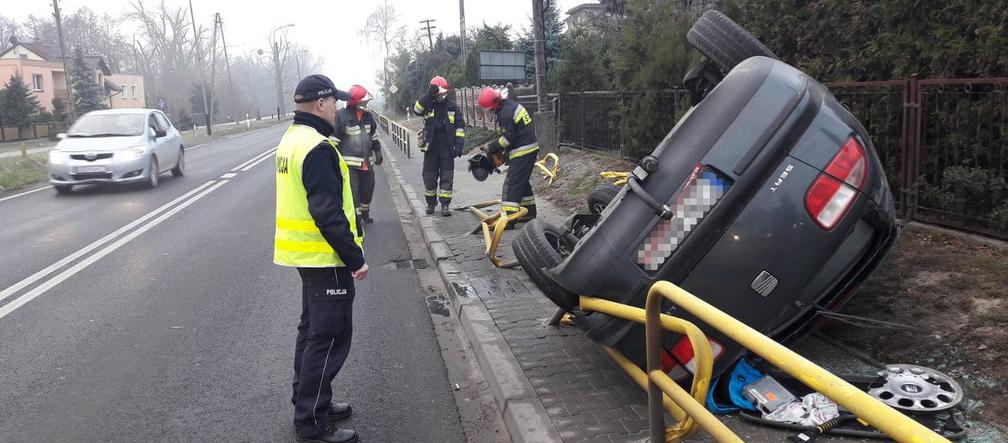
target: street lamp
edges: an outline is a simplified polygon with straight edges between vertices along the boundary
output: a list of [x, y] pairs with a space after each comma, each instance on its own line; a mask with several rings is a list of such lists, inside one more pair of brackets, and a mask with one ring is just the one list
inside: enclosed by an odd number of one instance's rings
[[291, 23], [273, 29], [270, 34], [270, 41], [272, 46], [275, 69], [277, 92], [277, 120], [280, 120], [283, 104], [282, 81], [282, 68], [280, 64], [279, 47], [278, 43], [275, 39], [275, 33], [279, 30], [295, 26], [295, 24]]

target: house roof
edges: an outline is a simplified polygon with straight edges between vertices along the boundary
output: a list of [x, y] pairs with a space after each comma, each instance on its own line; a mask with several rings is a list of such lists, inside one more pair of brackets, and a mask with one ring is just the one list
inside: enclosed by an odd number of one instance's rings
[[603, 5], [599, 3], [584, 3], [575, 6], [568, 10], [567, 13], [569, 15], [575, 14], [582, 11], [593, 10], [599, 10], [603, 9]]
[[[49, 43], [39, 40], [30, 43], [24, 42], [17, 42], [17, 44], [10, 46], [0, 52], [0, 56], [8, 52], [17, 46], [21, 46], [50, 62], [62, 62], [62, 57], [59, 48]], [[85, 65], [96, 70], [100, 70], [106, 75], [110, 75], [110, 70], [102, 57], [96, 56], [85, 56], [84, 61]]]

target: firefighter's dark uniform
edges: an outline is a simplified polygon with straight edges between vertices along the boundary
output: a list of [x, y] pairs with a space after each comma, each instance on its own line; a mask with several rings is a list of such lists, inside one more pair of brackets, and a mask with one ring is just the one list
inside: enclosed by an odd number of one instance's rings
[[462, 154], [465, 138], [465, 124], [461, 110], [454, 102], [446, 98], [440, 101], [428, 94], [415, 102], [413, 110], [416, 115], [424, 117], [424, 131], [426, 140], [421, 142], [420, 149], [424, 154], [422, 175], [425, 189], [425, 196], [428, 207], [434, 207], [439, 200], [443, 208], [447, 208], [453, 196], [454, 158]]
[[352, 329], [352, 306], [356, 289], [351, 273], [365, 264], [362, 246], [363, 239], [356, 228], [355, 210], [350, 187], [349, 169], [329, 136], [334, 127], [319, 116], [296, 111], [293, 122], [278, 145], [276, 155], [276, 212], [274, 262], [279, 265], [297, 268], [302, 280], [302, 307], [295, 350], [293, 392], [295, 430], [299, 438], [312, 438], [325, 434], [333, 408], [331, 382], [346, 360], [351, 345]]
[[361, 109], [355, 106], [348, 106], [338, 112], [334, 133], [332, 137], [350, 170], [350, 176], [354, 199], [357, 205], [357, 213], [362, 220], [370, 220], [369, 213], [375, 186], [375, 176], [370, 159], [373, 152], [378, 152], [381, 148], [377, 132], [377, 124], [369, 111]]
[[526, 216], [533, 219], [536, 215], [536, 206], [533, 190], [529, 180], [535, 164], [539, 148], [531, 115], [524, 106], [510, 99], [503, 99], [500, 107], [496, 112], [496, 127], [500, 137], [493, 143], [504, 150], [508, 168], [503, 187], [501, 208], [506, 213], [513, 213], [518, 212], [520, 207], [525, 207], [529, 210]]

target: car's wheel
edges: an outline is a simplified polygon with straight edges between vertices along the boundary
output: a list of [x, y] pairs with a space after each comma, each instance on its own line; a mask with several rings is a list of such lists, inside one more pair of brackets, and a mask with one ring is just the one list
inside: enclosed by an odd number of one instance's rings
[[184, 148], [180, 147], [178, 155], [178, 160], [176, 165], [171, 171], [172, 175], [176, 177], [180, 177], [184, 175], [185, 168], [184, 159]]
[[58, 194], [68, 194], [72, 191], [73, 185], [53, 185], [54, 188]]
[[591, 191], [587, 197], [587, 205], [591, 214], [601, 214], [609, 204], [616, 196], [620, 192], [620, 188], [609, 184], [602, 184]]
[[538, 220], [534, 218], [519, 230], [512, 242], [512, 248], [518, 261], [530, 278], [548, 298], [560, 307], [569, 311], [578, 305], [578, 296], [562, 287], [546, 274], [543, 270], [555, 267], [561, 263], [566, 255], [572, 251], [574, 246], [565, 238], [563, 229]]
[[147, 182], [148, 187], [153, 188], [157, 187], [159, 183], [159, 176], [160, 172], [158, 163], [157, 158], [152, 155], [150, 160], [149, 167], [148, 184]]
[[687, 33], [687, 40], [706, 57], [713, 62], [725, 73], [729, 72], [737, 65], [748, 58], [756, 56], [764, 56], [777, 59], [777, 57], [771, 50], [742, 27], [720, 12], [715, 10], [707, 10]]

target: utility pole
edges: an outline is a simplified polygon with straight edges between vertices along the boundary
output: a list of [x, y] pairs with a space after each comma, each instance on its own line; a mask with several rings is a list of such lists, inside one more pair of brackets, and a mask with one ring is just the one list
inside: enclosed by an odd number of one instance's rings
[[229, 93], [233, 93], [233, 85], [231, 73], [229, 64], [229, 60], [227, 52], [227, 47], [224, 33], [223, 28], [222, 20], [219, 13], [216, 13], [216, 21], [218, 24], [219, 29], [224, 53], [226, 68], [228, 76], [229, 88]]
[[431, 50], [433, 51], [432, 29], [436, 29], [436, 26], [432, 26], [430, 23], [437, 20], [435, 19], [429, 19], [418, 22], [425, 25], [426, 30], [428, 34], [428, 38]]
[[460, 63], [461, 69], [463, 73], [465, 72], [466, 62], [466, 32], [465, 19], [464, 0], [459, 0], [460, 10]]
[[203, 60], [199, 50], [198, 37], [198, 33], [196, 28], [194, 14], [192, 6], [192, 0], [189, 0], [189, 6], [194, 36], [194, 48], [199, 66], [201, 81], [200, 85], [201, 89], [203, 104], [207, 136], [212, 135], [212, 131], [210, 121], [209, 107], [206, 90], [206, 81]]
[[69, 120], [73, 121], [74, 115], [74, 107], [73, 93], [71, 85], [71, 71], [68, 69], [66, 51], [61, 24], [61, 16], [58, 1], [60, 0], [53, 0], [54, 14], [55, 21], [61, 53], [61, 58], [64, 70], [64, 74], [67, 91], [67, 103], [69, 114]]
[[538, 111], [543, 112], [547, 109], [546, 72], [545, 62], [544, 31], [543, 10], [544, 12], [544, 0], [532, 0], [533, 6], [533, 23], [535, 74], [535, 82], [537, 99]]
[[217, 36], [218, 31], [216, 17], [215, 17], [211, 48], [211, 70], [209, 86], [210, 88], [209, 101], [210, 121], [212, 125], [214, 112], [214, 99], [216, 79], [216, 62], [217, 54], [216, 50]]

